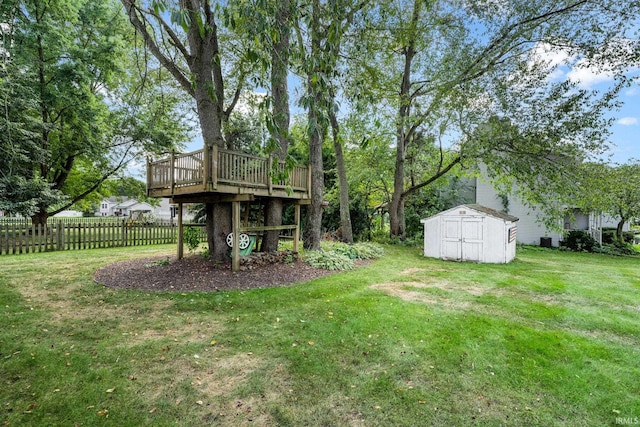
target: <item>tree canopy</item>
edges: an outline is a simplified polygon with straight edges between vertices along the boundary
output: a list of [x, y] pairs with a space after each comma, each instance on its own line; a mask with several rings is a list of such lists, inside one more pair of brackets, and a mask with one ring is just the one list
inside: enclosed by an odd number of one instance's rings
[[118, 3], [112, 1], [64, 0], [38, 1], [30, 0], [3, 3], [0, 20], [8, 30], [4, 35], [5, 56], [0, 78], [0, 97], [3, 105], [4, 119], [0, 125], [1, 168], [0, 191], [3, 211], [31, 216], [35, 222], [45, 221], [48, 216], [68, 208], [96, 190], [104, 180], [120, 171], [133, 159], [147, 152], [167, 150], [184, 140], [185, 129], [175, 108], [179, 100], [163, 80], [162, 71], [136, 67], [138, 59], [134, 48], [135, 38]]

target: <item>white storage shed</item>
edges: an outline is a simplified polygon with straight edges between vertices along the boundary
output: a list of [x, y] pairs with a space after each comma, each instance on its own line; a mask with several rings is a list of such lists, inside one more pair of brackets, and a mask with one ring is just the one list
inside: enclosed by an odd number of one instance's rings
[[458, 206], [421, 221], [424, 225], [424, 256], [448, 260], [465, 261], [484, 263], [507, 263], [514, 259], [516, 254], [516, 238], [518, 218], [477, 204], [468, 204]]

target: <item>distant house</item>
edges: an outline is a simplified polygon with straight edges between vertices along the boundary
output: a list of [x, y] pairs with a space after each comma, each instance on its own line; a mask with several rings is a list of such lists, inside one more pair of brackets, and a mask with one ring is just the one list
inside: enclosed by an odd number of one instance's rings
[[99, 211], [96, 216], [106, 216], [127, 217], [131, 217], [132, 214], [141, 212], [144, 213], [149, 213], [153, 212], [153, 206], [145, 202], [139, 202], [135, 199], [131, 199], [126, 197], [110, 197], [110, 198], [102, 200]]
[[[140, 202], [136, 199], [125, 197], [109, 197], [101, 201], [99, 209], [95, 214], [97, 216], [112, 217], [135, 218], [140, 215], [149, 215], [163, 221], [171, 221], [177, 219], [177, 205], [171, 204], [167, 198], [160, 199], [160, 206], [154, 206], [145, 202]], [[184, 213], [184, 221], [192, 220], [193, 216], [186, 210]]]
[[[567, 231], [576, 230], [585, 231], [592, 235], [598, 242], [602, 242], [602, 229], [608, 227], [615, 227], [617, 223], [616, 219], [606, 214], [590, 211], [583, 211], [578, 208], [568, 207], [565, 217], [556, 220], [557, 228], [547, 228], [541, 220], [545, 214], [541, 209], [525, 205], [523, 200], [513, 195], [506, 196], [498, 194], [494, 187], [485, 174], [481, 174], [481, 177], [475, 179], [475, 198], [473, 202], [514, 216], [519, 217], [517, 239], [517, 243], [546, 246], [559, 246]], [[629, 224], [625, 224], [624, 231], [629, 230]]]

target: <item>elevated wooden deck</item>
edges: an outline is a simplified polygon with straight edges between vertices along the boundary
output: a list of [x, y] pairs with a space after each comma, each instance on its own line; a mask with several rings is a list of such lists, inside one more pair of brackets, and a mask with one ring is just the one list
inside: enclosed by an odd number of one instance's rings
[[295, 166], [286, 174], [287, 178], [274, 182], [272, 177], [279, 172], [284, 173], [286, 165], [271, 158], [265, 158], [234, 151], [220, 149], [216, 147], [209, 149], [206, 148], [189, 153], [173, 154], [168, 158], [147, 163], [147, 194], [151, 197], [169, 197], [186, 201], [205, 201], [209, 198], [236, 198], [241, 197], [252, 198], [269, 197], [298, 200], [310, 200], [310, 169], [305, 166]]

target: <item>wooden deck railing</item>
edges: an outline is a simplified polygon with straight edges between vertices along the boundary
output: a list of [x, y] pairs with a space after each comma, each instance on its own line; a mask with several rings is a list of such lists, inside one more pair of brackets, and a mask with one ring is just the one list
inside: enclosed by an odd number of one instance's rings
[[[298, 192], [309, 192], [309, 169], [305, 166], [294, 166], [285, 174], [285, 166], [283, 162], [279, 162], [274, 165], [275, 160], [271, 157], [266, 158], [233, 151], [214, 148], [210, 150], [202, 149], [190, 153], [178, 154], [172, 153], [169, 158], [151, 162], [147, 166], [147, 187], [151, 194], [156, 190], [164, 194], [167, 190], [172, 194], [181, 188], [182, 192], [190, 192], [187, 187], [193, 187], [193, 193], [204, 191], [215, 191], [221, 186], [241, 187], [262, 189], [270, 193], [274, 190], [282, 190]], [[286, 175], [286, 179], [282, 179], [275, 182], [271, 177], [279, 173]], [[208, 159], [205, 152], [209, 153]]]

